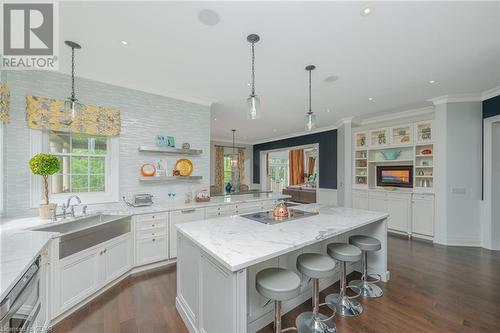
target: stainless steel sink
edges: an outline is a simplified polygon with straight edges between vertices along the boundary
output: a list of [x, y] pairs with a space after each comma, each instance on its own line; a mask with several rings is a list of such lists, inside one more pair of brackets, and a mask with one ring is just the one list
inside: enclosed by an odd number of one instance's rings
[[110, 215], [100, 214], [81, 218], [67, 222], [61, 222], [45, 227], [39, 228], [36, 230], [43, 231], [57, 232], [61, 233], [59, 247], [59, 258], [61, 259], [72, 254], [76, 253], [113, 238], [117, 237], [130, 231], [131, 227], [131, 216], [127, 215]]

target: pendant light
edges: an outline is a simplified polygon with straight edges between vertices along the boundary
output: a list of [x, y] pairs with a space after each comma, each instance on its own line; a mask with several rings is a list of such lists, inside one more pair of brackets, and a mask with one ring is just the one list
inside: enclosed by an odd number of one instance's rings
[[248, 108], [247, 117], [252, 120], [260, 118], [260, 101], [259, 97], [255, 93], [255, 52], [254, 48], [255, 44], [261, 39], [257, 34], [251, 34], [247, 36], [247, 41], [251, 43], [252, 57], [252, 63], [251, 61], [252, 67], [251, 73], [252, 78], [251, 87], [251, 93], [247, 100]]
[[238, 167], [238, 158], [239, 156], [237, 152], [236, 154], [235, 147], [235, 135], [236, 129], [232, 129], [232, 146], [231, 163], [233, 168]]
[[81, 104], [76, 97], [75, 88], [75, 49], [81, 49], [81, 47], [78, 43], [71, 41], [65, 41], [65, 44], [71, 48], [72, 53], [71, 82], [71, 94], [65, 102], [64, 105], [64, 111], [67, 116], [60, 120], [60, 123], [66, 126], [70, 126], [76, 118], [77, 114], [82, 108]]
[[311, 73], [316, 67], [313, 65], [309, 65], [304, 68], [309, 72], [309, 109], [305, 116], [305, 130], [310, 131], [316, 127], [316, 115], [313, 114], [311, 106]]

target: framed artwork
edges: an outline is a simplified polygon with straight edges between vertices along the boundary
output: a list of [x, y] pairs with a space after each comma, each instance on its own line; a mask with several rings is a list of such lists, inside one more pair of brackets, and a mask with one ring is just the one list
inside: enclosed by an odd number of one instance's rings
[[175, 141], [174, 137], [170, 136], [156, 135], [156, 146], [159, 147], [170, 147], [175, 148]]
[[170, 136], [167, 136], [167, 146], [170, 147], [174, 148], [175, 146], [175, 141], [174, 137]]

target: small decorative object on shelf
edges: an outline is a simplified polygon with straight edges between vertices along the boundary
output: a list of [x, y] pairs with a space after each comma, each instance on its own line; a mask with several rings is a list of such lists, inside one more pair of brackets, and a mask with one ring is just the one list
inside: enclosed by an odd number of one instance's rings
[[170, 136], [167, 136], [167, 146], [170, 147], [175, 148], [175, 141], [174, 137]]
[[147, 177], [151, 177], [155, 175], [156, 171], [156, 169], [154, 165], [146, 163], [141, 166], [141, 172], [142, 176]]
[[421, 150], [420, 154], [423, 155], [431, 155], [432, 153], [432, 149], [424, 149], [422, 150]]
[[195, 199], [196, 202], [209, 202], [210, 200], [210, 196], [208, 190], [204, 189], [201, 189], [196, 192]]
[[173, 176], [181, 176], [180, 171], [175, 169], [174, 169], [172, 173]]
[[186, 142], [187, 143], [183, 143], [182, 145], [182, 149], [187, 150], [191, 149], [190, 148], [190, 144]]
[[156, 176], [159, 177], [163, 176], [167, 176], [167, 170], [165, 162], [163, 160], [159, 160], [157, 163], [156, 170]]
[[225, 187], [226, 194], [227, 193], [231, 193], [233, 188], [232, 184], [229, 182], [228, 182]]
[[159, 147], [170, 147], [175, 148], [175, 141], [174, 137], [170, 136], [156, 135], [156, 146]]
[[386, 160], [396, 160], [399, 156], [401, 152], [401, 151], [392, 150], [388, 150], [386, 151], [382, 151], [381, 153]]
[[176, 162], [175, 166], [175, 170], [177, 170], [180, 172], [180, 176], [190, 176], [193, 170], [193, 166], [192, 162], [188, 159], [180, 159]]

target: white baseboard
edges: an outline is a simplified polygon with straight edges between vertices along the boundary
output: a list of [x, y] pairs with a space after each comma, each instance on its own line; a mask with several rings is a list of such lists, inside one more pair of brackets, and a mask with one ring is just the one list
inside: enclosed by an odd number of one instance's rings
[[446, 242], [447, 243], [442, 245], [453, 246], [474, 247], [481, 247], [481, 242], [479, 238], [477, 237], [469, 237], [457, 236], [453, 236], [451, 237], [447, 237]]

